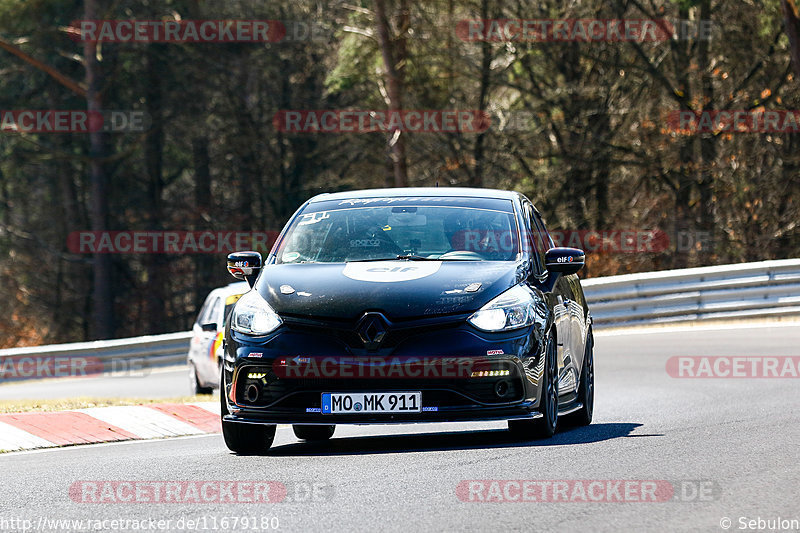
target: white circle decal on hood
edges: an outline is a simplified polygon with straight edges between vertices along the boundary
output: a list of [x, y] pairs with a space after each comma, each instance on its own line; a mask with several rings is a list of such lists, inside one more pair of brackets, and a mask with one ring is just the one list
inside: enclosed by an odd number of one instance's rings
[[440, 269], [441, 261], [383, 261], [379, 262], [353, 262], [347, 263], [343, 271], [343, 275], [351, 279], [359, 281], [388, 283], [415, 280], [435, 274]]

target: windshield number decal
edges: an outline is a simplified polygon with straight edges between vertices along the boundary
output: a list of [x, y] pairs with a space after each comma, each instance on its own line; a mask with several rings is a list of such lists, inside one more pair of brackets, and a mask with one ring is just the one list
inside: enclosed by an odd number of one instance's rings
[[330, 213], [326, 211], [321, 212], [317, 212], [305, 214], [301, 215], [302, 221], [298, 225], [300, 226], [305, 225], [309, 225], [314, 224], [326, 219], [330, 218]]

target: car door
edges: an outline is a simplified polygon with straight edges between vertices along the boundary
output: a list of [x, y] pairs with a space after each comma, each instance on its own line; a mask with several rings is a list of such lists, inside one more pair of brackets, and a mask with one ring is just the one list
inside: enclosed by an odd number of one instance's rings
[[203, 317], [203, 321], [200, 323], [201, 327], [206, 324], [215, 324], [217, 328], [213, 331], [204, 331], [204, 338], [206, 342], [206, 348], [205, 353], [208, 354], [208, 348], [217, 336], [217, 333], [222, 325], [223, 308], [222, 299], [219, 295], [215, 295], [213, 299], [207, 316]]
[[188, 359], [190, 363], [197, 361], [200, 356], [203, 344], [204, 344], [204, 332], [202, 331], [201, 324], [204, 323], [204, 317], [208, 315], [214, 297], [210, 294], [206, 299], [203, 305], [198, 313], [197, 318], [192, 327], [193, 334], [190, 342], [190, 346], [188, 355]]
[[[569, 311], [567, 306], [569, 302], [569, 287], [563, 283], [563, 275], [559, 277], [552, 290], [554, 321], [557, 339], [557, 354], [559, 378], [560, 383], [572, 362], [572, 356], [570, 340], [571, 330]], [[552, 241], [531, 203], [525, 202], [524, 206], [527, 230], [529, 235], [528, 240], [533, 248], [532, 256], [540, 272], [546, 275], [545, 252], [553, 246]], [[565, 390], [559, 385], [560, 393]], [[569, 387], [566, 390], [571, 390], [571, 383]]]
[[[586, 305], [578, 274], [561, 275], [557, 283], [561, 285], [561, 292], [563, 296], [563, 302], [569, 316], [568, 323], [570, 332], [568, 338], [570, 359], [572, 371], [572, 377], [565, 375], [565, 390], [573, 386], [576, 392], [579, 382], [580, 371], [583, 365], [587, 328]], [[537, 224], [546, 232], [546, 227], [538, 212], [534, 212], [534, 217]]]
[[[576, 294], [574, 283], [578, 281], [576, 275], [560, 275], [556, 281], [553, 291], [556, 301], [554, 308], [555, 317], [557, 326], [559, 363], [559, 394], [564, 395], [577, 392], [579, 372], [583, 353], [578, 314], [582, 313], [583, 308], [582, 295]], [[531, 223], [534, 230], [540, 237], [542, 250], [546, 250], [553, 247], [553, 242], [539, 213], [533, 208], [531, 215]]]
[[583, 360], [585, 353], [585, 349], [587, 330], [587, 318], [585, 314], [585, 302], [583, 293], [578, 276], [573, 274], [564, 277], [570, 288], [571, 295], [569, 307], [571, 326], [571, 349], [574, 356], [576, 368], [579, 374], [583, 364]]
[[220, 307], [220, 297], [213, 291], [207, 298], [193, 326], [192, 351], [192, 359], [196, 362], [206, 358], [206, 356], [209, 344], [217, 333], [203, 330], [203, 325], [211, 323], [217, 323]]

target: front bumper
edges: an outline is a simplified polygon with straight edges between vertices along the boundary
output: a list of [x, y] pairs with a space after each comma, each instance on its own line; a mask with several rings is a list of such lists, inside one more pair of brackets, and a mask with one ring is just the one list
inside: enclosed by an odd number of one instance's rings
[[[228, 422], [310, 424], [378, 424], [525, 419], [536, 418], [543, 361], [540, 351], [541, 344], [531, 328], [500, 334], [482, 334], [462, 324], [410, 335], [388, 349], [376, 352], [360, 351], [323, 332], [296, 332], [289, 328], [266, 339], [254, 339], [228, 332], [223, 388], [229, 413], [224, 419]], [[363, 413], [321, 414], [322, 393], [421, 391], [421, 413]]]

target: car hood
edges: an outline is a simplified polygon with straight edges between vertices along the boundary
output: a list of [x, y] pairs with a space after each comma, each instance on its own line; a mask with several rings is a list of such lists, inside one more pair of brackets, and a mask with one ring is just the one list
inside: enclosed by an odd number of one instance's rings
[[474, 312], [499, 294], [524, 279], [523, 262], [455, 261], [401, 261], [267, 265], [260, 276], [256, 288], [262, 296], [279, 314], [319, 318], [356, 319], [367, 311], [380, 311], [390, 320], [402, 320], [431, 316]]

